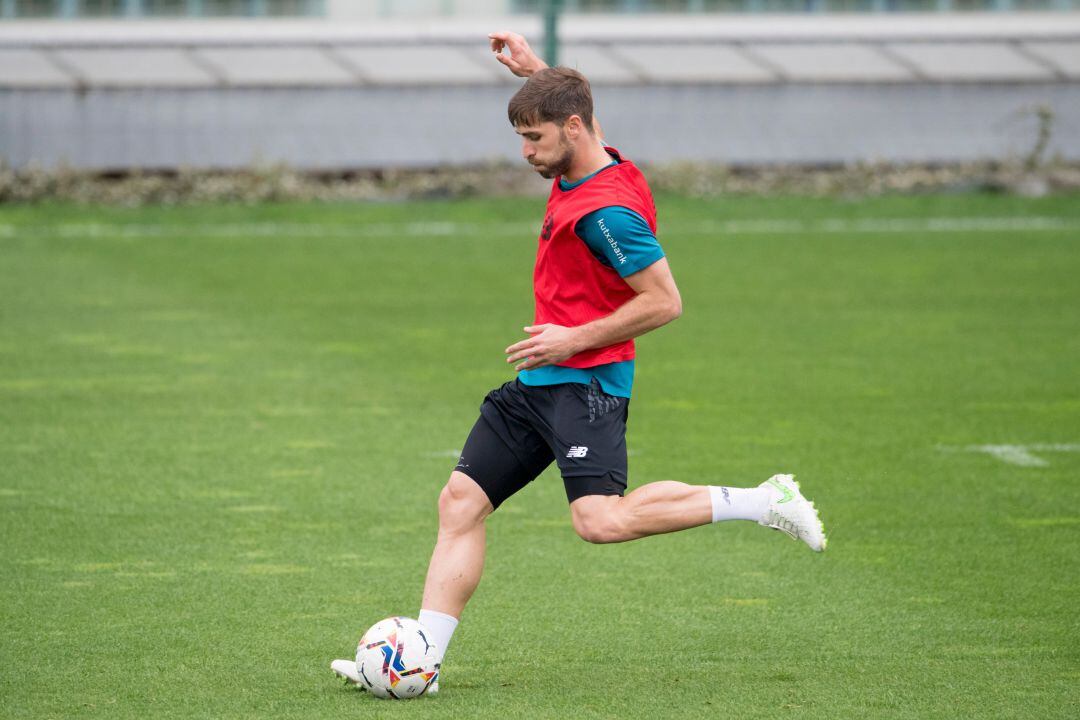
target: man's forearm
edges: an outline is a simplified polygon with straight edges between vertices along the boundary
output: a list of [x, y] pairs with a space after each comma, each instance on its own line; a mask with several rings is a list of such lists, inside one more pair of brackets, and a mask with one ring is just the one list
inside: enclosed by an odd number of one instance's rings
[[663, 296], [651, 297], [644, 293], [636, 296], [609, 315], [586, 324], [574, 328], [577, 338], [578, 352], [607, 346], [635, 338], [664, 325], [681, 315], [681, 304], [678, 298], [671, 298]]

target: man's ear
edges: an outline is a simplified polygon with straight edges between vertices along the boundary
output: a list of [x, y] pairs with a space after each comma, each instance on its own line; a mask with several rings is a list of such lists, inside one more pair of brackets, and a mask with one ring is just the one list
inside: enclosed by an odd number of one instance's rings
[[572, 115], [567, 118], [564, 126], [566, 135], [572, 140], [576, 140], [579, 135], [585, 130], [584, 125], [580, 116], [576, 115]]

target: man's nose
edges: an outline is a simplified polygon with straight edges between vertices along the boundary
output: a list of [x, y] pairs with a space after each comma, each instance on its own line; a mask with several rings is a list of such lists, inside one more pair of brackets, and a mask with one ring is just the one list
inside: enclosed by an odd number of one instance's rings
[[525, 159], [531, 159], [535, 154], [535, 148], [528, 142], [523, 142], [522, 147], [522, 154]]

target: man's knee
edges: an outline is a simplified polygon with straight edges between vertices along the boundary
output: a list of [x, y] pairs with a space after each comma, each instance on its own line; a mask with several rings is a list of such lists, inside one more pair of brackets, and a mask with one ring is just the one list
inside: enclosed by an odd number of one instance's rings
[[620, 519], [618, 502], [622, 499], [616, 496], [588, 496], [577, 500], [571, 504], [573, 526], [577, 534], [587, 542], [597, 544], [620, 542], [626, 539], [623, 525]]
[[493, 509], [487, 495], [473, 479], [462, 473], [454, 471], [440, 493], [438, 505], [441, 531], [452, 531], [466, 529], [482, 521]]

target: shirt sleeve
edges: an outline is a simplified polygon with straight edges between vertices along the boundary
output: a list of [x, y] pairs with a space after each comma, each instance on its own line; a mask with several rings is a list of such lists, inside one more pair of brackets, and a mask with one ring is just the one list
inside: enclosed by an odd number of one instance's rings
[[660, 244], [645, 219], [635, 211], [623, 206], [610, 206], [588, 213], [576, 223], [575, 232], [587, 245], [597, 259], [616, 270], [621, 277], [626, 277], [647, 267], [665, 256]]

